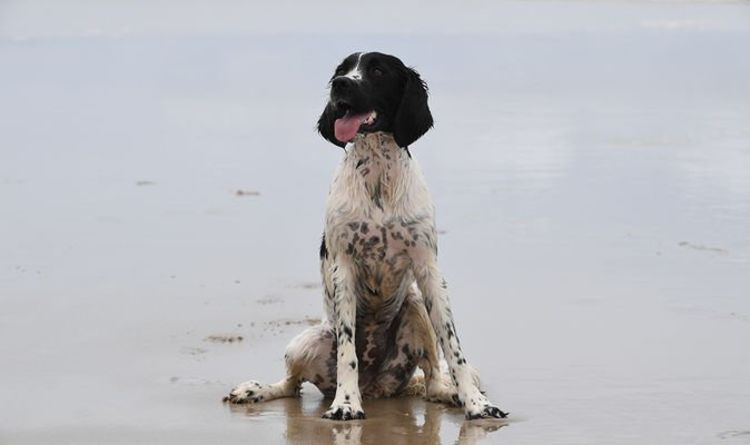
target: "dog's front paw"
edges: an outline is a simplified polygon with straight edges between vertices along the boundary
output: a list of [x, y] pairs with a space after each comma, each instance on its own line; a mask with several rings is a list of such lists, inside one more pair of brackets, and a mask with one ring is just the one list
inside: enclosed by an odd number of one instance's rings
[[350, 420], [363, 419], [365, 418], [365, 414], [362, 408], [358, 405], [346, 404], [340, 404], [334, 401], [329, 409], [321, 416], [326, 419], [337, 420]]
[[262, 402], [264, 400], [264, 396], [262, 393], [265, 386], [256, 381], [248, 381], [240, 384], [233, 388], [228, 395], [223, 398], [223, 401], [235, 404], [254, 403]]
[[465, 402], [465, 411], [466, 419], [471, 420], [485, 418], [506, 418], [509, 413], [503, 411], [491, 404], [487, 398], [479, 392]]

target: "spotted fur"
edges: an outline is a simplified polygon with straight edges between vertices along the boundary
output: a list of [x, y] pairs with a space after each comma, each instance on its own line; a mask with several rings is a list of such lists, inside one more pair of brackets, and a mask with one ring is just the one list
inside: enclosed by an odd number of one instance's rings
[[[381, 130], [360, 132], [346, 148], [346, 154], [335, 174], [327, 199], [325, 226], [320, 252], [326, 318], [320, 325], [309, 328], [293, 339], [286, 351], [287, 378], [273, 385], [263, 386], [251, 381], [234, 388], [226, 400], [236, 403], [256, 402], [296, 395], [302, 382], [311, 382], [334, 401], [323, 417], [338, 420], [364, 419], [362, 400], [368, 397], [390, 397], [404, 393], [415, 385], [415, 371], [419, 366], [424, 374], [424, 395], [428, 400], [462, 406], [468, 419], [507, 416], [504, 412], [492, 405], [480, 389], [476, 373], [468, 363], [460, 345], [449, 303], [448, 287], [437, 265], [437, 241], [432, 200], [417, 163], [394, 135], [395, 130], [387, 126]], [[336, 70], [355, 80], [365, 82], [378, 53], [355, 53]], [[448, 375], [440, 371], [438, 344], [447, 362]], [[401, 88], [403, 96], [409, 94], [409, 84], [406, 80]], [[326, 125], [328, 106], [318, 125]], [[425, 96], [422, 106], [426, 108], [426, 88], [420, 80]], [[425, 129], [410, 132], [421, 135]]]

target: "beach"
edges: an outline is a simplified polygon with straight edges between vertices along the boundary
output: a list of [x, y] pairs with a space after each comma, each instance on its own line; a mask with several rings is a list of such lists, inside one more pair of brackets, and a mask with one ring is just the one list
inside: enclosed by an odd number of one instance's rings
[[[10, 1], [0, 5], [0, 441], [4, 444], [257, 444], [475, 444], [738, 444], [750, 442], [750, 62], [750, 2], [554, 1], [422, 6], [394, 3], [363, 4], [357, 21], [331, 1], [301, 7], [283, 1], [263, 8], [250, 4], [153, 2], [149, 5], [73, 2], [63, 4]], [[409, 149], [423, 171], [436, 205], [440, 265], [448, 283], [457, 331], [468, 360], [480, 371], [486, 394], [511, 416], [505, 421], [465, 422], [462, 410], [411, 399], [364, 401], [367, 420], [344, 423], [320, 419], [328, 402], [309, 384], [301, 397], [239, 407], [221, 402], [233, 385], [252, 378], [269, 384], [284, 376], [283, 349], [292, 337], [323, 317], [318, 255], [326, 193], [335, 168], [344, 153], [314, 131], [335, 66], [352, 51], [391, 52], [419, 71], [428, 84], [435, 127]]]

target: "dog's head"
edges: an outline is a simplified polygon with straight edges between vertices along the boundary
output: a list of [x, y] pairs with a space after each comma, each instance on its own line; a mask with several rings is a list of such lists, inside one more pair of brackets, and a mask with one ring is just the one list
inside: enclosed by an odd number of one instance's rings
[[350, 54], [337, 68], [330, 82], [330, 98], [318, 122], [318, 130], [323, 137], [334, 144], [343, 147], [359, 133], [364, 133], [381, 131], [391, 133], [399, 147], [407, 147], [419, 138], [432, 127], [433, 121], [427, 102], [427, 86], [416, 71], [407, 67], [397, 57], [375, 52]]

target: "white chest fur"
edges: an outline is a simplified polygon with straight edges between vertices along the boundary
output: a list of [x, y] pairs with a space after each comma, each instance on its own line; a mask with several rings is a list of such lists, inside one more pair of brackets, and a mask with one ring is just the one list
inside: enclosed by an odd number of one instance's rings
[[433, 204], [417, 163], [407, 152], [396, 144], [391, 135], [381, 132], [356, 136], [354, 143], [349, 145], [347, 153], [336, 173], [328, 197], [326, 215], [326, 240], [333, 259], [341, 255], [351, 258], [356, 265], [362, 280], [368, 287], [370, 291], [386, 297], [402, 288], [410, 265], [418, 257], [435, 254], [436, 246]]

